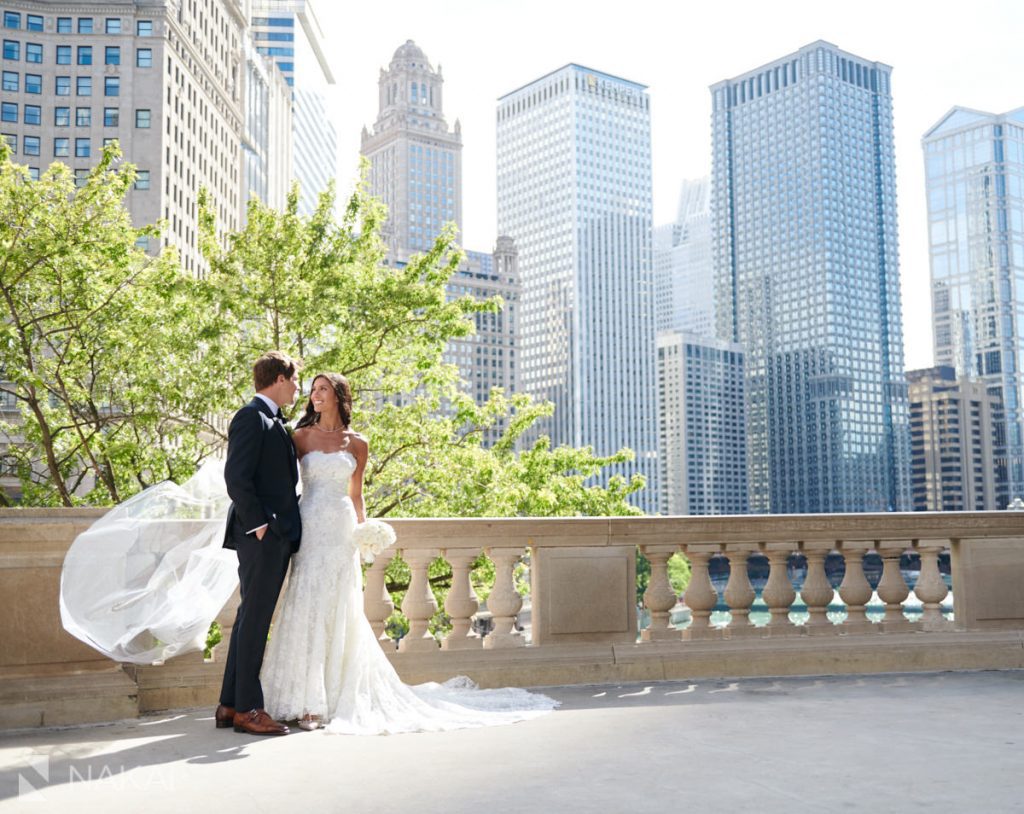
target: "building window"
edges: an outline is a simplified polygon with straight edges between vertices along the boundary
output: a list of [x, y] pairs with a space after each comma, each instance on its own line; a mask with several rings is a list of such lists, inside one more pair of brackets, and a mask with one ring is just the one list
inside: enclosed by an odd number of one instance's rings
[[135, 124], [136, 128], [147, 129], [151, 127], [151, 110], [147, 109], [138, 109], [135, 113]]
[[3, 42], [3, 58], [6, 60], [10, 60], [15, 61], [20, 60], [20, 45], [19, 41], [5, 40]]
[[54, 112], [54, 124], [58, 127], [66, 127], [70, 126], [71, 116], [70, 111], [70, 107], [55, 107]]
[[81, 158], [86, 158], [91, 156], [91, 143], [89, 138], [75, 138], [75, 156]]
[[65, 157], [69, 156], [69, 146], [70, 142], [69, 138], [64, 137], [54, 138], [54, 144], [53, 153], [55, 157]]
[[42, 93], [42, 79], [41, 75], [31, 74], [25, 74], [25, 93], [38, 95]]
[[56, 63], [59, 65], [68, 65], [72, 64], [72, 46], [56, 46]]
[[40, 137], [25, 135], [23, 138], [23, 154], [27, 156], [40, 156]]
[[36, 31], [40, 32], [44, 30], [44, 21], [41, 15], [28, 14], [26, 20], [26, 29], [30, 31]]
[[136, 66], [141, 68], [146, 67], [144, 68], [152, 67], [152, 49], [146, 48], [140, 48], [136, 50]]
[[106, 107], [104, 110], [104, 127], [119, 127], [119, 108], [113, 107]]
[[82, 65], [92, 65], [92, 46], [78, 46], [77, 57], [77, 64]]
[[109, 76], [104, 78], [104, 95], [108, 97], [119, 96], [120, 90], [120, 77], [111, 77]]
[[33, 43], [26, 43], [26, 62], [40, 64], [43, 62], [43, 47], [41, 44]]
[[2, 137], [4, 141], [8, 146], [13, 154], [17, 154], [17, 139], [16, 135], [12, 134], [8, 134], [4, 133]]
[[153, 35], [153, 25], [152, 21], [140, 20], [137, 23], [137, 36], [142, 37], [148, 37]]
[[121, 34], [121, 18], [105, 18], [105, 34]]
[[72, 18], [68, 17], [57, 17], [56, 29], [57, 33], [68, 34], [72, 33]]
[[18, 123], [18, 106], [16, 103], [4, 102], [0, 105], [0, 119], [4, 122], [9, 122]]
[[142, 190], [146, 190], [150, 189], [150, 170], [138, 170], [135, 185], [135, 189]]
[[93, 18], [89, 17], [80, 17], [78, 20], [78, 34], [93, 34]]
[[85, 107], [78, 107], [76, 110], [76, 126], [81, 127], [86, 127], [91, 126], [91, 108]]
[[27, 103], [24, 107], [23, 116], [23, 120], [25, 124], [36, 125], [41, 125], [41, 106], [37, 105], [28, 105]]
[[102, 142], [104, 147], [105, 147], [118, 141], [117, 137], [104, 137]]
[[3, 71], [2, 74], [2, 90], [9, 92], [19, 92], [20, 76], [17, 72]]
[[83, 187], [87, 182], [90, 170], [86, 169], [75, 169], [74, 171], [76, 187]]
[[121, 60], [120, 55], [120, 47], [116, 46], [105, 46], [105, 64], [110, 65], [120, 65]]
[[38, 181], [40, 177], [40, 171], [38, 167], [29, 167], [29, 174], [32, 181]]
[[20, 13], [5, 11], [4, 14], [4, 27], [11, 29], [20, 29], [21, 25], [21, 17]]
[[92, 78], [88, 76], [77, 76], [76, 92], [78, 96], [92, 96]]

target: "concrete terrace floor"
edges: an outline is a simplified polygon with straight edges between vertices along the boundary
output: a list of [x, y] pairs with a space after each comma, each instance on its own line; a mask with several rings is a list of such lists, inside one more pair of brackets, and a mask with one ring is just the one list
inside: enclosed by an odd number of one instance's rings
[[550, 687], [543, 691], [561, 701], [561, 709], [541, 718], [509, 726], [441, 733], [370, 737], [335, 736], [297, 731], [283, 738], [259, 738], [213, 728], [212, 710], [186, 711], [107, 725], [0, 733], [0, 812], [260, 812], [406, 812], [455, 814], [517, 812], [836, 812], [1024, 812], [1024, 671], [996, 672], [663, 682], [650, 684]]

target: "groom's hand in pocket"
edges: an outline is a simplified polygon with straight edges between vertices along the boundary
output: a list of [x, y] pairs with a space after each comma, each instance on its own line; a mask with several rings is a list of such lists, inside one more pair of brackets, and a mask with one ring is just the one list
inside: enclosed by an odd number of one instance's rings
[[261, 541], [266, 533], [269, 526], [265, 524], [254, 531], [254, 535], [257, 539]]

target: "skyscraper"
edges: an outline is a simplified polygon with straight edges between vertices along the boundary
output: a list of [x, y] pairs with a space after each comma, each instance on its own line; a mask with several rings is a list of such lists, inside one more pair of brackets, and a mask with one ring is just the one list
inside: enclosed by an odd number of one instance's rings
[[997, 396], [990, 393], [982, 381], [957, 376], [954, 367], [944, 365], [933, 368], [908, 372], [912, 460], [912, 487], [913, 509], [920, 511], [963, 510], [996, 510], [994, 451], [995, 417], [1001, 414], [1001, 405]]
[[254, 0], [252, 7], [252, 36], [260, 53], [272, 58], [292, 89], [293, 108], [292, 167], [293, 176], [300, 184], [299, 214], [308, 215], [315, 210], [319, 194], [325, 190], [329, 181], [336, 176], [337, 150], [337, 135], [328, 104], [329, 87], [335, 82], [324, 48], [324, 36], [311, 0]]
[[935, 364], [952, 366], [960, 377], [978, 377], [1003, 406], [1003, 415], [996, 419], [995, 469], [998, 507], [1003, 508], [1013, 497], [1024, 496], [1024, 383], [1021, 371], [1024, 354], [1024, 108], [1000, 115], [955, 106], [923, 136], [928, 207]]
[[428, 251], [445, 223], [452, 222], [461, 227], [462, 213], [461, 126], [458, 120], [450, 130], [443, 113], [443, 76], [440, 66], [435, 70], [422, 50], [411, 39], [396, 50], [387, 69], [381, 69], [379, 79], [379, 110], [372, 134], [363, 127], [361, 152], [371, 163], [369, 184], [372, 193], [387, 205], [389, 212], [385, 233], [392, 261], [405, 262], [411, 253]]
[[745, 434], [743, 356], [740, 346], [710, 337], [664, 331], [657, 335], [657, 360], [659, 400], [659, 457], [662, 489], [661, 508], [668, 515], [746, 514], [748, 510], [748, 491]]
[[629, 446], [636, 453], [635, 462], [615, 468], [621, 474], [643, 473], [648, 487], [639, 495], [638, 504], [648, 512], [657, 510], [658, 483], [651, 250], [651, 169], [649, 97], [643, 85], [571, 63], [501, 97], [497, 109], [497, 209], [499, 233], [512, 235], [517, 242], [522, 285], [521, 314], [520, 389], [555, 404], [554, 416], [541, 427], [555, 444], [590, 445], [601, 455]]
[[909, 436], [899, 291], [890, 68], [817, 41], [779, 60], [711, 86], [713, 150], [712, 207], [718, 336], [745, 347], [751, 510], [781, 513], [900, 510], [908, 507]]
[[711, 251], [710, 178], [683, 182], [677, 216], [675, 222], [654, 228], [655, 331], [687, 332], [703, 336], [713, 336], [715, 331], [713, 267]]

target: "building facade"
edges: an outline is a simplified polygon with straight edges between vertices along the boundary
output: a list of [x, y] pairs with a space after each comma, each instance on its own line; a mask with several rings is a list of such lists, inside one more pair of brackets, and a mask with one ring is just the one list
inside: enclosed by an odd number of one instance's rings
[[909, 436], [899, 288], [890, 68], [817, 41], [777, 61], [711, 86], [713, 150], [712, 223], [718, 337], [740, 343], [745, 349], [748, 459], [751, 511], [781, 513], [903, 510], [909, 507]]
[[244, 196], [246, 200], [253, 197], [278, 210], [284, 210], [292, 176], [292, 116], [291, 89], [283, 75], [268, 58], [258, 53], [248, 38], [245, 43], [244, 127], [242, 140]]
[[715, 336], [714, 293], [714, 279], [711, 249], [710, 178], [683, 182], [676, 221], [654, 228], [653, 255], [655, 302], [655, 332], [672, 331], [707, 336]]
[[917, 511], [976, 511], [996, 509], [995, 424], [1002, 410], [1001, 402], [981, 380], [958, 377], [953, 366], [945, 365], [923, 370], [908, 371], [912, 457], [912, 487], [913, 509]]
[[661, 465], [661, 508], [668, 515], [746, 514], [749, 508], [746, 460], [743, 355], [741, 346], [710, 337], [667, 331], [657, 334], [657, 356], [659, 423], [659, 461]]
[[499, 232], [516, 237], [522, 288], [520, 319], [520, 389], [554, 403], [554, 415], [540, 426], [554, 444], [589, 445], [599, 454], [610, 454], [626, 446], [634, 451], [636, 461], [613, 468], [612, 474], [644, 474], [648, 486], [638, 495], [638, 505], [649, 512], [657, 511], [658, 483], [651, 232], [650, 101], [645, 86], [571, 63], [501, 97], [497, 108], [497, 211]]
[[134, 222], [145, 225], [163, 219], [169, 224], [162, 241], [177, 247], [184, 269], [200, 274], [205, 266], [197, 245], [197, 199], [200, 186], [208, 188], [220, 227], [231, 230], [240, 226], [244, 206], [240, 146], [244, 124], [243, 109], [244, 40], [247, 21], [239, 2], [178, 3], [169, 1], [56, 4], [24, 1], [0, 3], [3, 47], [0, 133], [15, 149], [15, 159], [37, 173], [56, 161], [65, 162], [82, 180], [98, 160], [105, 142], [117, 139], [127, 160], [138, 166], [138, 179], [127, 200]]
[[319, 196], [337, 174], [337, 132], [328, 99], [331, 86], [336, 83], [326, 55], [324, 35], [311, 0], [252, 0], [251, 17], [251, 35], [259, 53], [273, 60], [292, 91], [292, 118], [291, 163], [292, 176], [300, 185], [298, 214], [309, 215], [316, 209]]
[[1024, 360], [1024, 235], [1024, 108], [1000, 115], [955, 106], [923, 137], [928, 211], [935, 364], [952, 366], [959, 377], [979, 378], [1002, 405], [1003, 415], [997, 422], [995, 459], [997, 506], [1003, 509], [1011, 499], [1024, 495], [1024, 382], [1020, 368]]
[[369, 186], [372, 194], [387, 204], [389, 214], [384, 230], [392, 262], [406, 262], [411, 254], [428, 252], [444, 225], [450, 222], [461, 228], [462, 212], [461, 126], [457, 119], [453, 128], [449, 128], [443, 112], [443, 76], [440, 65], [435, 70], [420, 47], [410, 39], [396, 50], [387, 69], [381, 69], [379, 79], [379, 111], [372, 133], [363, 127], [361, 152], [370, 162]]

